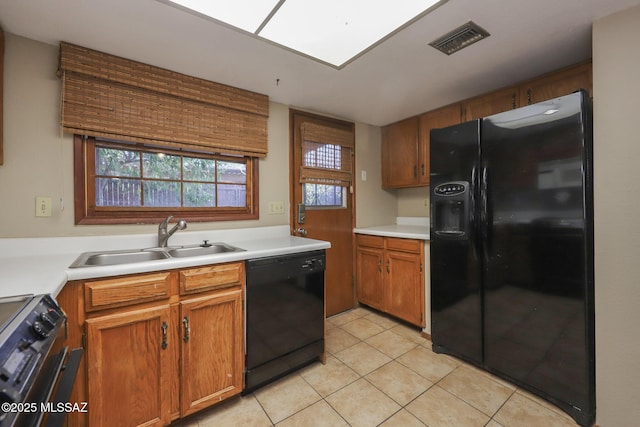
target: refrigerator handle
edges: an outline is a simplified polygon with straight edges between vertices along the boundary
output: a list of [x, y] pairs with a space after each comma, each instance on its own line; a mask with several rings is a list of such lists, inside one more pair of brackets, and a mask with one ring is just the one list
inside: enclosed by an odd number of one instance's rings
[[490, 224], [492, 223], [491, 212], [491, 197], [489, 183], [489, 174], [486, 165], [482, 166], [480, 180], [480, 216], [479, 220], [480, 224], [479, 228], [481, 236], [480, 237], [482, 248], [483, 257], [487, 259], [489, 255], [489, 251], [491, 247], [491, 234], [489, 231]]
[[468, 220], [469, 222], [469, 228], [471, 230], [472, 246], [474, 252], [474, 256], [478, 258], [482, 251], [481, 244], [481, 240], [478, 235], [478, 223], [479, 219], [477, 215], [477, 204], [478, 202], [476, 198], [477, 192], [477, 187], [479, 182], [478, 177], [478, 167], [474, 165], [471, 171], [471, 187], [469, 201], [470, 199], [469, 216]]

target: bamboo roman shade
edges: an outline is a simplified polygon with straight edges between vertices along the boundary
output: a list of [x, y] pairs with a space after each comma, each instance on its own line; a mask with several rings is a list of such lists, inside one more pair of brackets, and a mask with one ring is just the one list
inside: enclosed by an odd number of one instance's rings
[[300, 174], [300, 182], [303, 183], [350, 186], [352, 182], [352, 163], [354, 144], [354, 135], [352, 130], [326, 126], [310, 122], [306, 122], [301, 125], [302, 147], [302, 164]]
[[268, 96], [189, 76], [63, 42], [60, 45], [60, 76], [63, 80], [62, 91], [62, 125], [64, 130], [71, 133], [194, 149], [264, 158], [267, 153], [267, 142]]

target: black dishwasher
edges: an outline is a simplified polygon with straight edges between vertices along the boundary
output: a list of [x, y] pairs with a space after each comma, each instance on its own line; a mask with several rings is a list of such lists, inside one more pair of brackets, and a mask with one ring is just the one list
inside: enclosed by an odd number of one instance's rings
[[242, 394], [247, 394], [264, 385], [320, 358], [324, 351], [324, 288], [325, 250], [288, 255], [251, 259], [246, 262], [247, 291], [246, 296], [246, 356], [245, 387]]

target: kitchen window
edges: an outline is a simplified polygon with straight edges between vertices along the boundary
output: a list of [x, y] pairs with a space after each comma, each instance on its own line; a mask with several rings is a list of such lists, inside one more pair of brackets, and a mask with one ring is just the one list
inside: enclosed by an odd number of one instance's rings
[[216, 154], [181, 149], [165, 148], [130, 142], [109, 140], [75, 135], [76, 213], [76, 224], [156, 223], [168, 215], [180, 216], [190, 221], [240, 220], [258, 218], [257, 205], [257, 159], [251, 157]]

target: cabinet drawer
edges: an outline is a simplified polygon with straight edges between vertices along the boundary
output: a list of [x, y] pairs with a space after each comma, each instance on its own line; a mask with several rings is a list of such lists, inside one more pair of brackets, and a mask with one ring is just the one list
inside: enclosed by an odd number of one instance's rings
[[242, 285], [244, 282], [244, 262], [222, 264], [185, 270], [180, 271], [180, 293], [181, 295], [194, 293], [233, 286]]
[[358, 234], [357, 237], [357, 246], [366, 246], [378, 248], [384, 248], [384, 237]]
[[158, 273], [115, 278], [85, 282], [84, 286], [85, 300], [85, 311], [90, 312], [115, 307], [119, 307], [168, 298], [170, 295], [170, 272]]
[[387, 249], [391, 250], [407, 252], [418, 253], [420, 252], [421, 242], [420, 240], [399, 238], [387, 238]]

